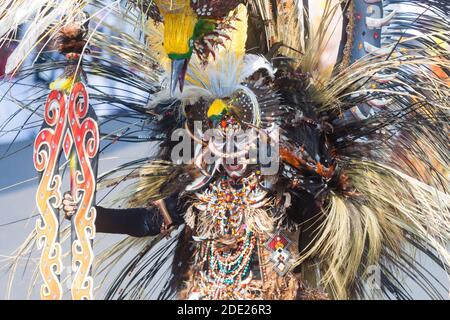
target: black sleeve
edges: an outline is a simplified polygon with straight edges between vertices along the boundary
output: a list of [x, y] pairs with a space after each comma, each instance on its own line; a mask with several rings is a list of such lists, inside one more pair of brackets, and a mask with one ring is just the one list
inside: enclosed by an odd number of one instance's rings
[[[135, 237], [142, 237], [158, 235], [160, 233], [163, 222], [163, 218], [159, 212], [159, 209], [154, 207], [144, 208], [122, 209], [113, 209], [96, 206], [97, 214], [95, 225], [96, 227], [96, 231], [100, 233], [125, 234]], [[184, 221], [182, 214], [183, 208], [180, 209], [178, 205], [178, 196], [173, 196], [166, 199], [166, 205], [175, 225], [183, 225]]]
[[153, 236], [159, 234], [163, 221], [163, 219], [156, 208], [117, 209], [112, 209], [96, 206], [97, 214], [95, 225], [96, 227], [96, 231], [100, 233], [123, 234], [127, 234], [134, 237], [138, 237]]

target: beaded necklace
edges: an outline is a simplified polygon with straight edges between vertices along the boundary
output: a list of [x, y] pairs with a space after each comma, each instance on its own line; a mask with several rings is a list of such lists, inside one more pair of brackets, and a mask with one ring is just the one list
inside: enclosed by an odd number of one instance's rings
[[232, 285], [241, 280], [245, 279], [248, 275], [256, 242], [256, 238], [251, 231], [246, 233], [245, 238], [241, 242], [241, 244], [234, 253], [225, 253], [215, 247], [213, 241], [210, 245], [209, 252], [209, 268], [208, 272], [211, 279], [218, 284], [221, 283], [227, 285]]

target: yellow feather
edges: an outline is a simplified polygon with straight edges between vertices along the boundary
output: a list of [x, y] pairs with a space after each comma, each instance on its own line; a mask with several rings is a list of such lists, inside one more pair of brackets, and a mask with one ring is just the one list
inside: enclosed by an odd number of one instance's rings
[[187, 54], [190, 50], [189, 42], [193, 35], [195, 26], [198, 20], [198, 18], [190, 7], [188, 7], [180, 13], [168, 13], [164, 15], [164, 47], [167, 54]]
[[228, 41], [225, 46], [228, 51], [235, 52], [237, 56], [245, 54], [245, 50], [247, 38], [248, 20], [248, 16], [247, 7], [242, 4], [237, 7], [237, 19], [233, 21], [231, 25], [235, 29], [231, 29], [227, 34], [231, 39], [231, 41]]
[[223, 111], [227, 109], [227, 105], [225, 104], [223, 100], [219, 99], [215, 99], [209, 108], [207, 113], [207, 117], [210, 118], [213, 116], [215, 116], [220, 115]]
[[149, 52], [155, 59], [164, 69], [169, 70], [171, 61], [168, 57], [165, 51], [163, 38], [164, 30], [164, 23], [156, 23], [150, 20], [146, 23], [146, 36]]
[[58, 90], [67, 92], [70, 91], [71, 88], [73, 83], [73, 76], [70, 77], [58, 78], [49, 85], [50, 90]]
[[198, 20], [197, 16], [190, 6], [190, 0], [154, 0], [158, 7], [164, 18], [164, 48], [167, 54], [187, 54], [190, 50], [189, 42], [193, 35], [195, 26]]

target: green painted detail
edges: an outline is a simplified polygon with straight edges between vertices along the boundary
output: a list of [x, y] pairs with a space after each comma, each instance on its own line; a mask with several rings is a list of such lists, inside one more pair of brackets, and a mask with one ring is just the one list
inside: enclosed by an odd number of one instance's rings
[[228, 109], [224, 109], [220, 114], [215, 114], [210, 116], [209, 119], [212, 121], [221, 121], [222, 119], [225, 115], [229, 115]]
[[223, 114], [219, 114], [221, 115], [214, 115], [209, 118], [211, 121], [221, 121], [223, 117]]
[[217, 22], [215, 20], [209, 19], [199, 19], [196, 24], [194, 28], [193, 40], [196, 40], [204, 36], [206, 33], [211, 32], [215, 30], [217, 26]]
[[189, 59], [192, 55], [193, 51], [193, 47], [191, 45], [190, 48], [188, 52], [183, 54], [179, 54], [175, 53], [168, 54], [168, 57], [172, 60], [176, 60]]

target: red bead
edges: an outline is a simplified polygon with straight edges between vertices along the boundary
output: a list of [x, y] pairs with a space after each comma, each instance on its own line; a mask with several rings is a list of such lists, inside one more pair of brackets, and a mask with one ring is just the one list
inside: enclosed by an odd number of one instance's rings
[[373, 36], [375, 38], [373, 39], [378, 39], [379, 37], [379, 33], [377, 32], [375, 32]]

